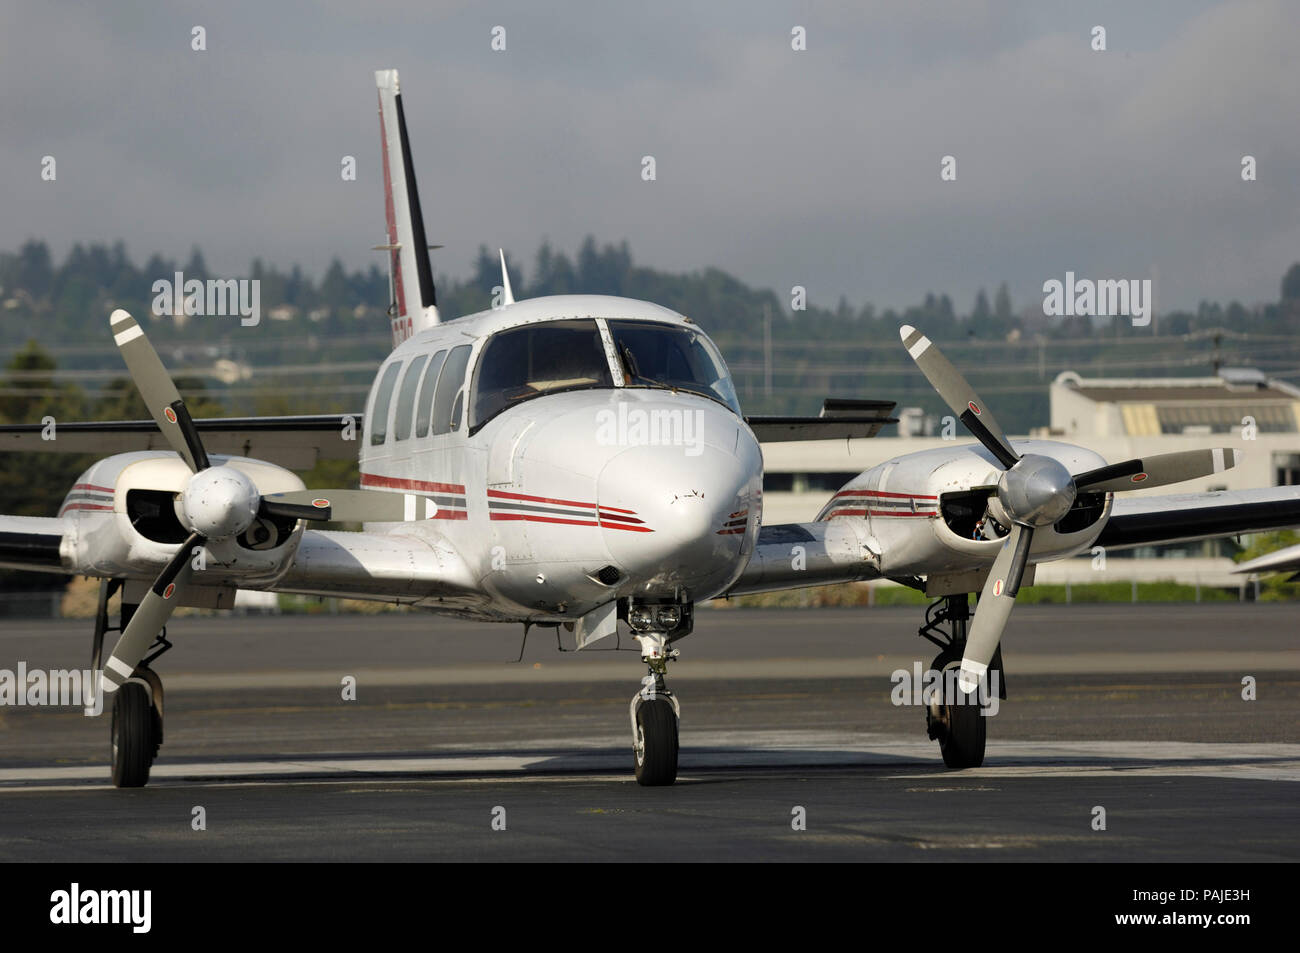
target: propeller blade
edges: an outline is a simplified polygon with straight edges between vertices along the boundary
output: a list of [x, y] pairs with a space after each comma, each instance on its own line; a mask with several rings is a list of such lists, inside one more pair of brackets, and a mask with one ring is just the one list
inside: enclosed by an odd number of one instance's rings
[[900, 336], [910, 355], [937, 392], [968, 429], [1005, 469], [1010, 469], [1020, 458], [1010, 445], [993, 415], [963, 376], [927, 337], [910, 325], [900, 327]]
[[209, 460], [186, 407], [161, 361], [139, 325], [127, 311], [118, 308], [109, 316], [114, 338], [130, 374], [147, 407], [170, 446], [182, 457], [194, 473], [209, 468]]
[[194, 547], [206, 544], [206, 538], [194, 533], [179, 548], [140, 603], [104, 666], [103, 691], [107, 694], [114, 692], [130, 678], [179, 602], [178, 596], [191, 579], [193, 572], [192, 558]]
[[1208, 476], [1236, 466], [1242, 459], [1242, 452], [1228, 448], [1215, 448], [1165, 453], [1121, 462], [1076, 475], [1074, 479], [1077, 489], [1098, 492], [1130, 490], [1161, 486]]
[[327, 522], [331, 520], [332, 507], [326, 501], [320, 506], [316, 506], [309, 503], [296, 503], [273, 501], [264, 497], [259, 501], [258, 512], [259, 516], [268, 517], [278, 517], [290, 519]]
[[1002, 634], [1014, 604], [1027, 561], [1033, 534], [1032, 527], [1016, 524], [997, 556], [982, 591], [968, 635], [958, 678], [958, 686], [966, 694], [973, 693], [984, 676], [1001, 640]]
[[[427, 514], [417, 512], [416, 495], [361, 489], [339, 490], [308, 490], [266, 495], [262, 499], [261, 507], [266, 514], [308, 519], [320, 519], [344, 522], [397, 522], [416, 519]], [[433, 497], [430, 502], [437, 505], [437, 497]], [[312, 516], [304, 515], [311, 510]]]

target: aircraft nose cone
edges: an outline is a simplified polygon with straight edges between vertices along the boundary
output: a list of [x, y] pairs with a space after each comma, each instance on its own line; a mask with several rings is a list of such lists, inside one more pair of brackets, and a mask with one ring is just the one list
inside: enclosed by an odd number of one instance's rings
[[607, 547], [616, 564], [648, 593], [669, 594], [675, 586], [685, 587], [693, 598], [706, 598], [727, 585], [742, 567], [749, 542], [746, 527], [757, 524], [759, 468], [743, 455], [729, 453], [710, 446], [697, 447], [694, 455], [683, 454], [682, 449], [646, 446], [625, 449], [610, 460], [599, 475], [597, 494], [602, 514], [602, 530]]

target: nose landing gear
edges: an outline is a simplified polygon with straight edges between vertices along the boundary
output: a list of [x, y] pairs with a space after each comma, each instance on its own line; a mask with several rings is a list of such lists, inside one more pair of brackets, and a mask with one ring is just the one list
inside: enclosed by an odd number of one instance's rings
[[650, 670], [642, 682], [642, 689], [632, 698], [629, 708], [634, 747], [636, 779], [641, 786], [661, 786], [673, 784], [676, 778], [679, 746], [680, 705], [676, 697], [666, 689], [665, 680], [667, 663], [678, 656], [678, 650], [668, 648], [667, 634], [655, 632], [635, 633], [642, 647], [642, 658]]

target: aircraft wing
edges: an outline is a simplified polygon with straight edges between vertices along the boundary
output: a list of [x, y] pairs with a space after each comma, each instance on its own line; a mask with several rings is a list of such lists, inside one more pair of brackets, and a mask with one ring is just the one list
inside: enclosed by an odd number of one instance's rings
[[1115, 501], [1110, 519], [1096, 541], [1097, 546], [1118, 549], [1240, 535], [1300, 526], [1300, 486], [1263, 489], [1124, 498]]
[[742, 575], [724, 595], [728, 596], [880, 578], [877, 555], [866, 547], [866, 521], [839, 519], [820, 522], [761, 526], [755, 549]]
[[14, 569], [51, 573], [68, 572], [62, 556], [62, 547], [66, 525], [65, 521], [59, 518], [16, 516], [0, 516], [0, 569]]
[[281, 592], [422, 604], [438, 608], [466, 608], [488, 601], [463, 558], [441, 535], [426, 531], [410, 534], [306, 530], [287, 572], [270, 589]]
[[[363, 414], [235, 418], [209, 418], [194, 421], [209, 453], [237, 455], [265, 460], [290, 469], [311, 469], [319, 459], [357, 459], [362, 431]], [[54, 439], [45, 439], [45, 427], [40, 424], [0, 425], [0, 451], [78, 453], [106, 455], [129, 451], [171, 448], [154, 421], [149, 420], [68, 423], [55, 425]], [[348, 418], [354, 424], [345, 430]]]
[[[206, 584], [203, 572], [194, 576], [194, 588], [213, 594], [222, 589], [233, 595], [234, 588], [267, 589], [279, 592], [421, 604], [444, 609], [467, 608], [486, 601], [465, 561], [443, 536], [422, 526], [416, 533], [341, 532], [306, 529], [285, 571], [272, 585], [240, 585], [241, 580], [214, 567]], [[63, 518], [0, 516], [0, 568], [77, 575], [103, 575], [80, 562], [85, 549], [79, 545], [72, 522]], [[152, 580], [164, 563], [136, 568], [136, 572], [119, 574], [138, 580]], [[192, 604], [210, 604], [200, 599]]]
[[1240, 564], [1233, 572], [1242, 574], [1253, 573], [1290, 572], [1300, 571], [1300, 545], [1294, 545], [1256, 558]]
[[827, 398], [818, 417], [774, 416], [747, 416], [745, 420], [761, 443], [771, 442], [850, 438], [869, 438], [877, 436], [884, 425], [899, 422], [890, 415], [896, 405], [894, 401], [836, 398]]

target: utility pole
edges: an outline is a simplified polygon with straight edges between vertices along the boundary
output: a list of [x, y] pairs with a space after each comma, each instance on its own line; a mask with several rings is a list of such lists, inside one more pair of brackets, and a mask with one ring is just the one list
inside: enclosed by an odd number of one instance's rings
[[772, 392], [772, 353], [771, 330], [771, 312], [770, 305], [765, 302], [764, 309], [764, 396], [770, 399]]
[[1159, 336], [1159, 326], [1158, 313], [1155, 300], [1157, 292], [1158, 280], [1158, 268], [1154, 263], [1150, 266], [1151, 286], [1151, 291], [1150, 300], [1148, 303], [1152, 325], [1152, 332], [1153, 336]]

